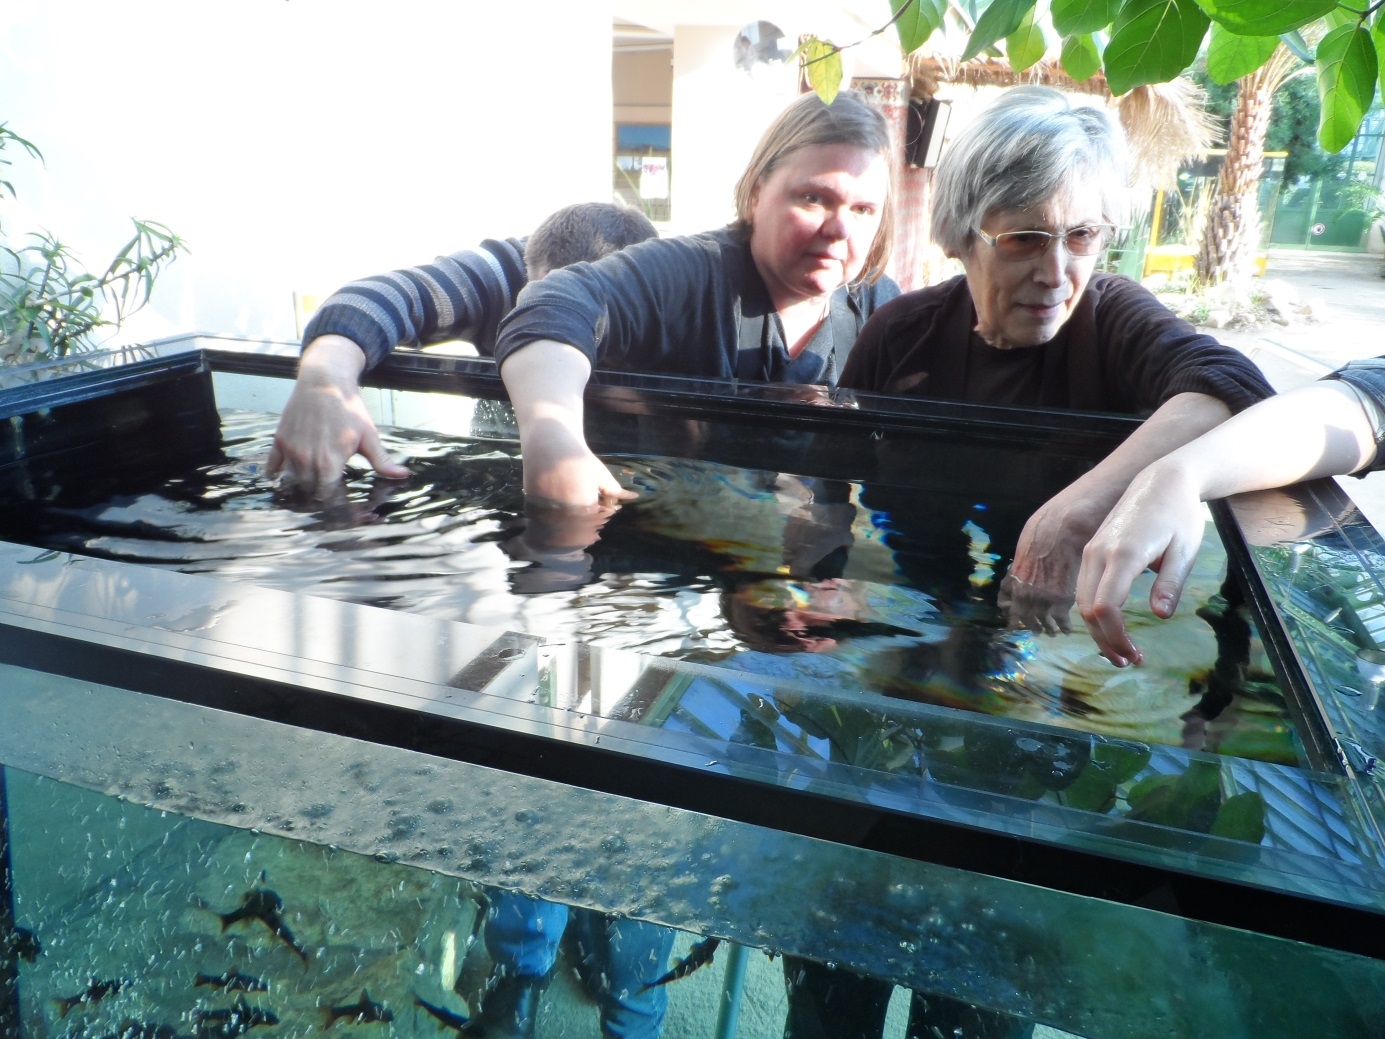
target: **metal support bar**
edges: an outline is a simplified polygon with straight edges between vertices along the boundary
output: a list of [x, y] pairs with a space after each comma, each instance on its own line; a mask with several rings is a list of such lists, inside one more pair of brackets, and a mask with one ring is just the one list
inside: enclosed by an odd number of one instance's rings
[[739, 944], [731, 944], [728, 951], [722, 997], [715, 1032], [715, 1039], [733, 1039], [737, 1030], [740, 1006], [743, 995], [747, 961], [747, 948]]

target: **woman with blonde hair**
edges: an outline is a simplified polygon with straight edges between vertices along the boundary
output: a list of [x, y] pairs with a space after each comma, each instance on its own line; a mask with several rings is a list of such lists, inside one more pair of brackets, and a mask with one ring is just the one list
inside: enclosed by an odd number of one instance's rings
[[589, 506], [631, 497], [587, 447], [582, 429], [582, 391], [594, 367], [710, 378], [834, 385], [859, 331], [878, 306], [898, 295], [898, 287], [883, 273], [892, 246], [894, 177], [891, 141], [883, 115], [851, 91], [843, 91], [830, 106], [808, 93], [794, 100], [765, 132], [736, 188], [737, 219], [725, 228], [697, 235], [648, 241], [594, 263], [566, 267], [526, 290], [500, 329], [495, 355], [516, 412], [523, 448], [525, 491], [533, 499], [565, 505]]

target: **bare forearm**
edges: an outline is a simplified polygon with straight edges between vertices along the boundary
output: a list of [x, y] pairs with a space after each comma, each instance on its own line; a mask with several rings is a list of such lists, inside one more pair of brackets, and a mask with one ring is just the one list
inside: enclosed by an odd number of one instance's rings
[[592, 367], [586, 356], [578, 348], [552, 340], [537, 340], [507, 355], [500, 369], [514, 409], [519, 427], [524, 466], [524, 491], [532, 502], [568, 506], [594, 506], [635, 496], [624, 490], [586, 444], [583, 431], [583, 392]]
[[1149, 597], [1156, 615], [1172, 616], [1198, 551], [1205, 523], [1202, 502], [1236, 493], [1275, 487], [1312, 477], [1352, 472], [1375, 455], [1373, 421], [1351, 387], [1331, 380], [1265, 400], [1152, 463], [1135, 478], [1085, 549], [1076, 597], [1091, 634], [1105, 656], [1118, 666], [1142, 661], [1142, 654], [1129, 635], [1122, 611], [1135, 578], [1149, 565], [1159, 571]]
[[1376, 448], [1371, 420], [1355, 393], [1342, 382], [1320, 382], [1263, 401], [1160, 460], [1159, 469], [1178, 474], [1205, 501], [1237, 493], [1275, 487], [1323, 476], [1354, 472], [1374, 459]]
[[1092, 470], [1065, 490], [1064, 495], [1078, 495], [1089, 505], [1085, 512], [1095, 519], [1092, 530], [1122, 495], [1135, 477], [1147, 466], [1223, 424], [1231, 415], [1230, 409], [1219, 399], [1201, 393], [1183, 393], [1167, 401], [1117, 448]]
[[298, 380], [318, 385], [345, 386], [356, 386], [366, 365], [366, 356], [361, 347], [351, 340], [337, 334], [330, 334], [316, 337], [304, 347], [300, 359], [298, 373]]
[[583, 393], [591, 371], [590, 362], [577, 347], [551, 340], [541, 340], [530, 344], [510, 354], [501, 365], [501, 375], [515, 411], [521, 434], [542, 424], [555, 424], [570, 435], [582, 438]]

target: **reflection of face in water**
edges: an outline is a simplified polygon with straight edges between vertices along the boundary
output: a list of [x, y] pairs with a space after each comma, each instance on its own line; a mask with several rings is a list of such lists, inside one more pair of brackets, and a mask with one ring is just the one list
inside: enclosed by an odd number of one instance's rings
[[843, 640], [871, 636], [919, 637], [921, 632], [872, 619], [873, 608], [867, 600], [868, 583], [848, 579], [830, 578], [822, 581], [758, 580], [723, 592], [723, 613], [728, 623], [748, 648], [768, 653], [825, 652], [836, 648]]

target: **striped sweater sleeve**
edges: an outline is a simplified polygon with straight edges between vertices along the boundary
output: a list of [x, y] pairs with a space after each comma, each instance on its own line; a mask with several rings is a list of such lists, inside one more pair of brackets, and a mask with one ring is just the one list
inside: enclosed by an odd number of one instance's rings
[[498, 323], [512, 308], [527, 279], [521, 239], [486, 240], [478, 248], [437, 258], [433, 263], [356, 280], [329, 296], [309, 321], [304, 333], [303, 346], [322, 334], [339, 334], [358, 344], [366, 354], [367, 370], [379, 364], [396, 345], [419, 345], [457, 339], [472, 342], [483, 355], [493, 354]]

